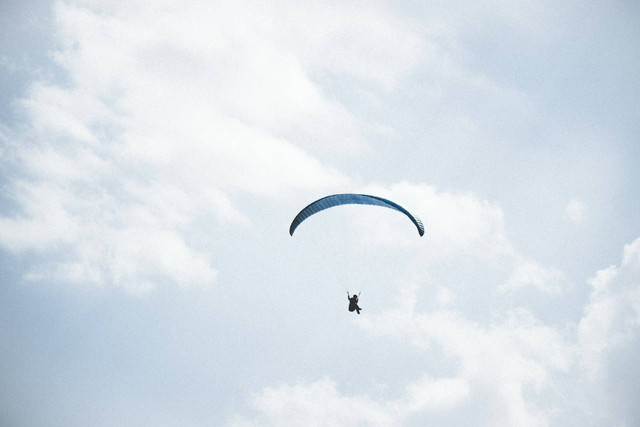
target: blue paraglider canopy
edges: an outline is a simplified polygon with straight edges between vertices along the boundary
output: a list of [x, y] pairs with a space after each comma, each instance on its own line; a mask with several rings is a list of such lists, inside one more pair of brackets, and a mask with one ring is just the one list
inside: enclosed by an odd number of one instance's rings
[[420, 236], [424, 235], [424, 227], [420, 219], [412, 214], [401, 206], [389, 200], [379, 197], [370, 195], [346, 193], [347, 194], [337, 194], [324, 197], [312, 203], [300, 211], [291, 223], [289, 231], [290, 235], [292, 236], [297, 227], [305, 220], [311, 216], [321, 211], [335, 206], [353, 204], [380, 206], [392, 209], [402, 213], [410, 219], [416, 227]]

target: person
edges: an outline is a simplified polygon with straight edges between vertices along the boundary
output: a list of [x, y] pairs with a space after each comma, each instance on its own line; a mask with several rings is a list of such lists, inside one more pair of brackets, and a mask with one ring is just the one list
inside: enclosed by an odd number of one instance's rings
[[347, 292], [348, 296], [349, 303], [349, 307], [348, 308], [351, 313], [355, 310], [359, 315], [361, 309], [358, 305], [358, 295], [354, 295], [353, 297], [350, 297], [349, 292]]

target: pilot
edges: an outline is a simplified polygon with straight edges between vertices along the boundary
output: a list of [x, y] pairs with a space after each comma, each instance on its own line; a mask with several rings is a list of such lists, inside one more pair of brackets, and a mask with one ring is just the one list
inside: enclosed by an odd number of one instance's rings
[[348, 296], [349, 303], [349, 307], [348, 308], [351, 313], [355, 310], [359, 315], [361, 309], [358, 305], [358, 295], [355, 295], [351, 297], [349, 296], [349, 292], [347, 292]]

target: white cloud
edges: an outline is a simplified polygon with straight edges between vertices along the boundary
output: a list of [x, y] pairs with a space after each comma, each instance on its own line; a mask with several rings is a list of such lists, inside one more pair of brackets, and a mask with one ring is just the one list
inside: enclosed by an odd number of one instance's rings
[[352, 425], [360, 423], [366, 423], [372, 425], [388, 425], [391, 421], [389, 416], [381, 405], [366, 396], [342, 396], [338, 390], [336, 383], [327, 378], [308, 385], [302, 384], [291, 386], [286, 385], [276, 388], [267, 388], [254, 401], [255, 408], [265, 415], [269, 425], [279, 426], [294, 425]]
[[[373, 4], [365, 11], [347, 4], [307, 7], [277, 2], [257, 6], [234, 2], [191, 2], [184, 4], [133, 2], [122, 11], [107, 2], [98, 1], [78, 5], [74, 2], [57, 2], [55, 8], [59, 47], [53, 56], [66, 73], [65, 85], [45, 82], [33, 84], [23, 105], [31, 129], [16, 137], [20, 174], [26, 178], [22, 195], [16, 180], [12, 191], [24, 216], [2, 218], [1, 245], [15, 251], [34, 249], [51, 254], [52, 245], [65, 244], [74, 269], [66, 268], [69, 280], [100, 277], [96, 272], [108, 269], [108, 256], [91, 262], [98, 255], [125, 245], [115, 241], [145, 229], [147, 234], [171, 235], [180, 240], [182, 258], [196, 263], [195, 270], [211, 255], [187, 243], [194, 222], [210, 214], [221, 224], [251, 225], [251, 219], [236, 203], [243, 195], [276, 198], [300, 189], [311, 191], [353, 184], [351, 178], [308, 154], [363, 147], [364, 124], [321, 85], [327, 75], [346, 77], [370, 83], [387, 92], [393, 90], [423, 62], [439, 51], [419, 25], [382, 4]], [[497, 252], [512, 252], [504, 236], [501, 209], [468, 195], [448, 195], [427, 187], [420, 189], [407, 186], [408, 197], [423, 196], [431, 240], [439, 246], [439, 257], [453, 251], [487, 249], [486, 256], [505, 257]], [[175, 269], [164, 265], [175, 283], [183, 280]], [[216, 277], [212, 266], [208, 272], [186, 282]], [[78, 265], [95, 264], [87, 274], [81, 275]], [[291, 14], [273, 14], [284, 6]], [[86, 252], [86, 245], [103, 249]], [[400, 184], [392, 192], [405, 191]], [[166, 257], [149, 256], [159, 262]], [[132, 279], [138, 274], [128, 267]], [[531, 281], [539, 287], [543, 279]]]
[[520, 256], [514, 256], [513, 270], [507, 282], [498, 289], [503, 291], [510, 290], [516, 290], [527, 286], [531, 286], [551, 294], [557, 294], [561, 292], [562, 288], [562, 282], [564, 278], [563, 274], [559, 270], [545, 268], [532, 260], [525, 259]]
[[553, 393], [553, 374], [567, 371], [572, 361], [572, 350], [566, 339], [555, 330], [540, 323], [529, 312], [522, 310], [512, 312], [505, 323], [487, 327], [467, 321], [461, 313], [446, 310], [410, 315], [392, 310], [365, 322], [365, 328], [372, 333], [394, 336], [405, 336], [411, 344], [431, 343], [443, 349], [445, 356], [457, 361], [459, 365], [458, 379], [468, 385], [469, 400], [482, 399], [487, 406], [478, 424], [521, 425], [544, 425], [550, 421], [544, 414], [546, 408], [536, 407], [529, 399], [529, 394]]
[[[362, 192], [379, 195], [399, 203], [421, 219], [425, 227], [425, 240], [433, 247], [438, 248], [431, 253], [433, 257], [444, 258], [456, 253], [483, 253], [490, 257], [499, 257], [512, 251], [504, 231], [503, 213], [499, 207], [477, 197], [470, 193], [452, 193], [438, 190], [431, 185], [402, 182], [391, 186], [371, 185], [362, 188]], [[399, 233], [397, 229], [399, 222], [407, 220], [398, 215], [398, 222], [389, 223], [381, 222], [373, 229], [365, 224], [361, 225], [363, 239], [378, 239], [381, 244], [391, 243], [424, 247], [424, 242], [407, 233]]]
[[584, 221], [586, 207], [583, 202], [577, 199], [572, 199], [568, 204], [565, 209], [565, 213], [568, 218], [572, 221], [576, 223], [580, 223]]
[[437, 291], [436, 300], [439, 306], [447, 306], [452, 305], [455, 301], [455, 297], [456, 299], [455, 293], [451, 289], [440, 286]]
[[421, 218], [427, 232], [422, 240], [409, 233], [398, 232], [400, 224], [407, 221], [399, 215], [397, 222], [379, 221], [374, 228], [357, 218], [353, 226], [361, 228], [361, 237], [367, 245], [384, 245], [393, 244], [411, 248], [422, 262], [442, 263], [461, 256], [479, 260], [492, 268], [508, 274], [503, 283], [485, 284], [503, 291], [515, 291], [528, 287], [552, 294], [561, 293], [564, 279], [563, 274], [556, 269], [544, 267], [535, 261], [524, 256], [510, 243], [506, 233], [504, 216], [500, 207], [471, 193], [456, 193], [440, 191], [429, 185], [403, 182], [389, 186], [367, 186], [362, 191], [383, 196], [395, 201], [406, 207], [409, 211]]
[[391, 91], [424, 60], [429, 48], [418, 23], [396, 13], [384, 2], [371, 2], [365, 9], [350, 3], [305, 5], [295, 3], [291, 5], [286, 24], [283, 28], [289, 38], [294, 33], [292, 49], [297, 52], [307, 66], [335, 75], [352, 77], [359, 81], [371, 82], [386, 91]]
[[178, 8], [157, 4], [131, 8], [124, 14], [99, 1], [82, 7], [60, 1], [55, 8], [61, 46], [54, 57], [68, 74], [65, 86], [49, 82], [34, 83], [22, 103], [30, 127], [24, 133], [14, 133], [4, 149], [11, 151], [17, 173], [8, 189], [21, 214], [0, 218], [0, 245], [18, 253], [33, 249], [52, 258], [26, 276], [33, 279], [50, 277], [61, 281], [118, 286], [136, 293], [164, 281], [185, 285], [206, 284], [216, 279], [215, 256], [188, 243], [196, 222], [212, 214], [218, 225], [251, 225], [251, 218], [236, 205], [242, 194], [276, 199], [297, 190], [326, 188], [349, 182], [348, 176], [325, 165], [277, 133], [286, 127], [296, 127], [311, 135], [318, 129], [331, 129], [335, 136], [345, 129], [352, 137], [358, 133], [356, 121], [343, 107], [325, 96], [288, 51], [284, 50], [262, 12], [229, 2], [226, 15], [208, 3], [194, 3]]
[[[365, 395], [341, 395], [336, 382], [326, 377], [318, 381], [307, 384], [285, 385], [275, 388], [267, 388], [254, 398], [252, 405], [261, 415], [252, 422], [256, 424], [276, 426], [300, 426], [304, 425], [317, 426], [349, 426], [363, 424], [374, 426], [382, 426], [399, 425], [410, 416], [424, 411], [431, 412], [450, 411], [465, 400], [468, 393], [468, 385], [463, 381], [455, 378], [437, 379], [424, 377], [408, 386], [403, 397], [386, 401], [376, 401]], [[253, 424], [244, 419], [237, 419], [229, 424], [233, 425]]]
[[455, 378], [433, 378], [427, 375], [408, 385], [402, 398], [374, 399], [367, 395], [350, 395], [341, 393], [336, 382], [328, 378], [306, 384], [286, 385], [262, 390], [252, 401], [253, 408], [259, 415], [251, 423], [243, 418], [242, 423], [257, 425], [350, 425], [361, 423], [368, 425], [402, 425], [408, 420], [433, 419], [434, 415], [463, 410], [476, 402], [482, 402], [483, 409], [474, 417], [474, 425], [547, 425], [550, 421], [548, 414], [553, 408], [535, 406], [530, 400], [530, 396], [554, 391], [552, 375], [558, 372], [567, 372], [572, 360], [572, 349], [555, 330], [543, 325], [526, 312], [513, 312], [505, 324], [486, 328], [466, 321], [460, 313], [444, 310], [430, 313], [408, 314], [404, 311], [390, 311], [364, 321], [365, 329], [377, 335], [406, 336], [416, 334], [444, 349], [444, 356], [456, 362], [458, 368]]
[[581, 354], [581, 361], [590, 377], [607, 376], [608, 359], [612, 352], [622, 351], [638, 339], [638, 335], [640, 328], [640, 238], [625, 246], [623, 259], [620, 266], [610, 266], [605, 269], [598, 271], [595, 277], [589, 280], [592, 290], [582, 318], [579, 324], [579, 339]]
[[[198, 2], [171, 6], [150, 4], [126, 14], [111, 10], [106, 17], [75, 6], [59, 6], [59, 13], [63, 18], [63, 33], [70, 46], [77, 45], [76, 49], [68, 49], [58, 56], [65, 67], [79, 75], [81, 85], [104, 94], [127, 93], [133, 88], [141, 97], [120, 101], [121, 107], [128, 108], [139, 102], [149, 102], [148, 109], [168, 107], [173, 111], [204, 104], [215, 112], [233, 116], [248, 125], [280, 135], [292, 135], [301, 139], [297, 143], [308, 148], [317, 148], [320, 144], [330, 147], [348, 149], [349, 141], [360, 146], [361, 122], [346, 109], [324, 93], [312, 79], [293, 47], [311, 31], [311, 25], [306, 25], [295, 31], [285, 22], [274, 22], [274, 17], [281, 21], [289, 14], [274, 15], [270, 4], [250, 5], [226, 1], [214, 3]], [[301, 18], [306, 23], [321, 19], [307, 11]], [[88, 69], [97, 63], [102, 65], [97, 71]], [[321, 23], [324, 33], [331, 31]], [[304, 45], [305, 51], [309, 51], [310, 45]]]

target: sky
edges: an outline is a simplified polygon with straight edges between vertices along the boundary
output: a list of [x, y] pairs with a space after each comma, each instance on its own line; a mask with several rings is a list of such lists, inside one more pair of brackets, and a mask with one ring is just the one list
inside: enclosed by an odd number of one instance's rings
[[[640, 5], [632, 1], [325, 1], [82, 1], [2, 0], [0, 10], [0, 424], [16, 426], [559, 426], [640, 425], [640, 214]], [[289, 224], [302, 207], [333, 192], [374, 194], [397, 202], [422, 219], [427, 233], [419, 238], [414, 225], [398, 212], [374, 206], [340, 206], [310, 217], [290, 237]], [[348, 312], [346, 291], [360, 293], [361, 315]]]

